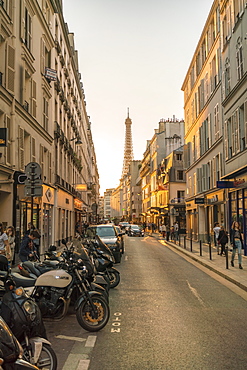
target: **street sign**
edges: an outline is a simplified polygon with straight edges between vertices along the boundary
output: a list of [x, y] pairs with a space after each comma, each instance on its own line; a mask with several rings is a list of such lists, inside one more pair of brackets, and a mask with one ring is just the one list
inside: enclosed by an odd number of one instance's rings
[[27, 174], [28, 178], [32, 178], [32, 180], [39, 179], [40, 179], [41, 173], [41, 168], [39, 164], [35, 162], [31, 162], [25, 166], [25, 173]]
[[204, 198], [195, 198], [195, 204], [204, 204], [205, 202]]
[[24, 182], [26, 184], [24, 185], [31, 186], [39, 186], [43, 184], [43, 181], [39, 178], [32, 180], [30, 178], [26, 178]]
[[27, 185], [26, 184], [24, 189], [25, 193], [25, 196], [30, 197], [42, 197], [43, 195], [43, 187], [39, 185], [35, 186]]

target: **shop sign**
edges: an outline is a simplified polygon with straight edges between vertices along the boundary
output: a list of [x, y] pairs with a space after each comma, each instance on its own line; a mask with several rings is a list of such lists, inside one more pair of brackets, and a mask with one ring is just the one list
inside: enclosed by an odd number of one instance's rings
[[46, 67], [45, 68], [45, 78], [51, 81], [57, 81], [57, 71], [53, 69]]
[[236, 180], [232, 183], [234, 183], [234, 187], [239, 187], [237, 188], [241, 187], [245, 187], [245, 179], [240, 179]]
[[209, 198], [208, 201], [208, 203], [213, 203], [218, 202], [218, 195], [216, 195], [212, 198]]
[[204, 204], [205, 202], [204, 198], [195, 198], [195, 204]]
[[219, 188], [231, 188], [235, 187], [234, 182], [232, 181], [217, 181], [216, 183], [216, 187]]

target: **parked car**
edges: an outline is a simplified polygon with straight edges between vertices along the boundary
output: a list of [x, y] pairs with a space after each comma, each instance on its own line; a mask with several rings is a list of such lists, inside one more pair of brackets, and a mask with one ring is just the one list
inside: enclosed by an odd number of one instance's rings
[[122, 255], [124, 252], [124, 240], [123, 233], [120, 227], [119, 226], [115, 226], [116, 229], [119, 236], [120, 236], [121, 240], [121, 245]]
[[126, 231], [130, 225], [128, 222], [121, 222], [119, 223], [119, 227], [120, 227], [122, 231], [126, 233]]
[[101, 239], [110, 249], [114, 257], [116, 263], [120, 263], [121, 261], [122, 252], [121, 239], [121, 234], [118, 234], [116, 227], [112, 224], [102, 224], [98, 225], [90, 225], [87, 229], [86, 233], [86, 237], [92, 238], [94, 235], [98, 235]]
[[129, 228], [128, 228], [127, 232], [129, 236], [137, 236], [141, 237], [144, 236], [144, 232], [142, 228], [139, 226], [135, 224], [130, 224]]

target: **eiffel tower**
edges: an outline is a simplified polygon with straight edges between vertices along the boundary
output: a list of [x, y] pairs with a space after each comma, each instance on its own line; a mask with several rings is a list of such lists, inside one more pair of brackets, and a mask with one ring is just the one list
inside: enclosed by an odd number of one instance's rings
[[131, 126], [132, 122], [130, 118], [129, 117], [129, 107], [128, 109], [128, 115], [125, 121], [126, 128], [125, 135], [125, 140], [124, 157], [122, 174], [122, 178], [128, 173], [129, 169], [130, 162], [133, 160], [133, 150], [132, 137]]

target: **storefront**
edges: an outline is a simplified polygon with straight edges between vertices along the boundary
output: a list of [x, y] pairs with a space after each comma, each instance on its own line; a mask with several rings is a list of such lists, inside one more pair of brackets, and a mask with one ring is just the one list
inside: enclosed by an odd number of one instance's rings
[[57, 189], [56, 193], [56, 201], [55, 201], [57, 205], [56, 210], [56, 215], [55, 220], [56, 224], [55, 231], [56, 232], [55, 237], [55, 244], [60, 245], [63, 238], [67, 241], [71, 239], [74, 235], [75, 228], [74, 209], [74, 199], [72, 195], [66, 192], [61, 189]]
[[214, 234], [213, 229], [216, 222], [217, 222], [222, 226], [226, 226], [226, 202], [225, 191], [224, 189], [220, 189], [210, 194], [206, 194], [206, 224], [205, 222], [206, 228], [206, 233], [208, 236], [208, 241], [214, 242]]

